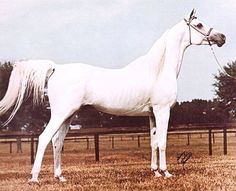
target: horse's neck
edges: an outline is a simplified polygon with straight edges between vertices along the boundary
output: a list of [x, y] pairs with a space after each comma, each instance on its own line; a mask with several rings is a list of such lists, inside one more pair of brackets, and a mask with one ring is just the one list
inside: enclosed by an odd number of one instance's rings
[[168, 34], [168, 31], [170, 30], [168, 30], [156, 41], [148, 52], [146, 56], [148, 57], [149, 61], [152, 61], [156, 63], [157, 64], [158, 64], [160, 57], [164, 56], [164, 54], [166, 46], [166, 42]]
[[[147, 54], [137, 59], [130, 64], [125, 68], [130, 69], [132, 69], [132, 71], [135, 66], [136, 68], [136, 72], [138, 68], [139, 68], [142, 73], [143, 73], [148, 70], [149, 78], [151, 74], [154, 78], [159, 77], [159, 73], [164, 71], [169, 72], [173, 71], [176, 76], [177, 77], [179, 73], [182, 62], [184, 52], [187, 46], [187, 44], [183, 42], [183, 40], [181, 34], [181, 26], [176, 25], [171, 29], [166, 31], [154, 44], [148, 52]], [[177, 34], [176, 32], [177, 29]]]
[[161, 70], [162, 66], [164, 62], [165, 49], [166, 39], [168, 32], [167, 30], [158, 40], [157, 40], [148, 52], [147, 54], [138, 58], [125, 67], [123, 71], [128, 71], [125, 73], [130, 74], [130, 70], [133, 74], [135, 71], [137, 75], [137, 73], [140, 75], [148, 77], [149, 80], [155, 80]]
[[153, 45], [146, 55], [145, 54], [145, 59], [147, 63], [146, 63], [148, 66], [150, 71], [157, 77], [163, 65], [165, 57], [166, 44], [166, 40], [168, 32], [168, 29]]
[[173, 72], [176, 76], [176, 78], [177, 78], [181, 68], [183, 57], [185, 51], [188, 46], [189, 45], [184, 36], [184, 32], [181, 32], [180, 24], [174, 26], [170, 31], [167, 38], [166, 45], [165, 58], [165, 62], [163, 67], [163, 71]]

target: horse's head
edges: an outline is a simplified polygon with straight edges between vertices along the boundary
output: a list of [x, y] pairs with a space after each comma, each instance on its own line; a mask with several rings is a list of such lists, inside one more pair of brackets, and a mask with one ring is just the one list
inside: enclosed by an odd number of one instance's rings
[[190, 17], [184, 18], [184, 20], [186, 25], [188, 29], [187, 34], [189, 40], [190, 46], [191, 44], [200, 45], [210, 45], [217, 44], [218, 47], [220, 47], [225, 43], [226, 39], [225, 35], [222, 33], [210, 27], [199, 20], [197, 18], [195, 15], [195, 10], [193, 9], [189, 16]]

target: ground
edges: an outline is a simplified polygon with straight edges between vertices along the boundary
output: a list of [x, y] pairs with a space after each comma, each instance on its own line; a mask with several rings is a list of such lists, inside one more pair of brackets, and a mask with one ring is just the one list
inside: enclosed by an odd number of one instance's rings
[[[145, 190], [189, 191], [193, 190], [216, 191], [232, 191], [236, 190], [236, 151], [235, 147], [236, 139], [235, 133], [230, 133], [228, 139], [228, 155], [223, 155], [223, 146], [221, 134], [216, 134], [213, 146], [213, 156], [208, 156], [208, 142], [207, 135], [192, 135], [190, 139], [190, 145], [187, 145], [187, 139], [186, 135], [170, 135], [168, 139], [167, 158], [169, 171], [174, 174], [174, 177], [168, 179], [160, 178], [155, 178], [153, 174], [150, 170], [150, 150], [148, 137], [141, 137], [141, 147], [138, 149], [137, 139], [137, 135], [122, 135], [118, 135], [114, 137], [115, 143], [112, 150], [111, 136], [105, 136], [100, 138], [100, 162], [95, 162], [93, 144], [92, 139], [88, 149], [85, 139], [77, 141], [72, 140], [65, 143], [64, 151], [62, 155], [63, 173], [68, 181], [62, 184], [53, 178], [53, 165], [51, 145], [48, 146], [43, 163], [41, 173], [39, 179], [41, 184], [37, 185], [28, 185], [27, 182], [30, 177], [31, 166], [30, 161], [30, 143], [23, 143], [23, 153], [16, 153], [16, 147], [14, 143], [13, 148], [13, 153], [9, 153], [9, 144], [4, 143], [0, 143], [0, 190], [4, 191], [53, 190], [78, 190], [91, 191], [95, 190], [102, 191], [110, 190], [114, 191], [127, 190]], [[182, 165], [177, 163], [177, 154], [185, 151], [192, 152], [192, 156], [185, 165], [185, 170]]]

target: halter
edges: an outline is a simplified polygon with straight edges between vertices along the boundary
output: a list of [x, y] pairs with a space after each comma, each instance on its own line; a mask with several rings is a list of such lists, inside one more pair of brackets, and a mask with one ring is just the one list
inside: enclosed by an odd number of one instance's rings
[[184, 17], [184, 21], [185, 21], [189, 28], [189, 39], [190, 45], [192, 45], [191, 38], [191, 28], [192, 28], [204, 36], [205, 36], [208, 42], [210, 47], [215, 60], [218, 65], [225, 75], [235, 80], [236, 80], [236, 77], [233, 76], [228, 73], [227, 72], [224, 68], [220, 63], [214, 51], [211, 43], [209, 39], [210, 34], [213, 29], [214, 28], [210, 28], [208, 32], [206, 34], [201, 31], [193, 25], [191, 23], [192, 20], [198, 18], [194, 16], [192, 17], [190, 17], [189, 20], [186, 20]]
[[184, 20], [188, 26], [189, 28], [189, 39], [190, 45], [192, 45], [191, 36], [191, 28], [192, 28], [204, 36], [205, 36], [210, 46], [212, 45], [209, 39], [210, 34], [213, 29], [214, 28], [210, 28], [208, 32], [206, 34], [201, 31], [193, 25], [191, 23], [192, 20], [198, 18], [194, 16], [195, 17], [192, 17], [188, 20], [187, 21], [184, 17]]

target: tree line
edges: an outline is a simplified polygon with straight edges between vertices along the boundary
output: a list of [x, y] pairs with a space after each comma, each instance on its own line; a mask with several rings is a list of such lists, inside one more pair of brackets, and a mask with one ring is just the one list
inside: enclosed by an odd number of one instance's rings
[[[180, 103], [177, 102], [171, 111], [170, 121], [170, 125], [192, 124], [209, 123], [221, 123], [232, 122], [235, 120], [236, 110], [235, 112], [236, 104], [236, 80], [230, 77], [223, 71], [218, 71], [218, 73], [214, 75], [215, 81], [213, 85], [216, 97], [212, 100], [205, 100], [197, 99]], [[148, 117], [136, 117], [116, 116], [103, 113], [98, 111], [90, 106], [85, 106], [78, 111], [73, 120], [72, 124], [79, 124], [85, 127], [108, 127], [141, 126], [145, 126], [149, 124], [149, 120]], [[30, 98], [25, 101], [23, 105], [8, 126], [9, 130], [17, 130], [24, 129], [28, 131], [42, 131], [44, 127], [50, 119], [50, 111], [47, 104], [39, 106], [33, 106]], [[5, 94], [7, 88], [10, 75], [12, 70], [12, 66], [10, 62], [6, 62], [0, 65], [0, 99], [2, 99]], [[227, 64], [224, 68], [229, 75], [236, 76], [236, 62], [232, 62]], [[6, 128], [1, 125], [7, 118], [9, 113], [3, 116], [0, 116], [0, 128], [2, 129]]]

